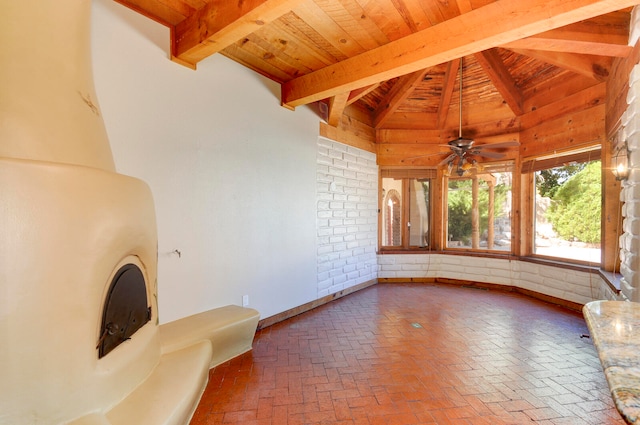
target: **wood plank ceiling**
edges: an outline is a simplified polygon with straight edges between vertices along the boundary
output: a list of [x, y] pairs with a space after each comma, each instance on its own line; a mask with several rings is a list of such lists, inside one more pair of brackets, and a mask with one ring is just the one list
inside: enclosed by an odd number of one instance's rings
[[[458, 136], [460, 115], [465, 137], [504, 138], [519, 130], [520, 119], [524, 114], [583, 89], [598, 85], [609, 78], [613, 59], [631, 54], [628, 42], [631, 9], [639, 0], [253, 0], [115, 0], [120, 3], [170, 28], [173, 60], [193, 68], [206, 57], [220, 53], [282, 85], [282, 105], [291, 108], [320, 101], [328, 105], [327, 121], [333, 126], [339, 125], [345, 109], [354, 110], [361, 120], [375, 129], [379, 144], [388, 131], [405, 130], [404, 137], [411, 140], [411, 131], [432, 132], [433, 146]], [[461, 57], [463, 65], [462, 115], [459, 106], [459, 69]]]

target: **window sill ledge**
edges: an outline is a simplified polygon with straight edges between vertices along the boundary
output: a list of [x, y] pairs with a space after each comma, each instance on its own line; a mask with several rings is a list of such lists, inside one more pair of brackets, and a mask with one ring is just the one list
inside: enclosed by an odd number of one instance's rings
[[553, 258], [547, 258], [528, 256], [522, 256], [520, 260], [532, 263], [551, 266], [561, 268], [585, 272], [594, 273], [598, 273], [600, 269], [599, 265], [595, 265], [583, 264], [574, 262], [564, 261], [561, 259]]
[[621, 292], [621, 281], [622, 277], [621, 274], [605, 271], [600, 269], [598, 272], [600, 276], [609, 286], [612, 291], [618, 296]]
[[515, 257], [509, 253], [489, 252], [482, 252], [474, 251], [476, 252], [453, 250], [431, 250], [428, 248], [413, 248], [411, 249], [388, 249], [380, 250], [376, 253], [379, 255], [396, 255], [400, 254], [405, 255], [422, 254], [451, 255], [475, 257], [495, 258], [504, 259], [514, 259]]
[[620, 293], [620, 281], [621, 277], [619, 274], [615, 274], [601, 270], [598, 265], [583, 264], [564, 261], [560, 259], [555, 259], [527, 256], [515, 256], [509, 253], [477, 252], [450, 250], [431, 250], [427, 247], [425, 248], [399, 249], [384, 249], [377, 252], [378, 255], [408, 255], [421, 254], [450, 255], [502, 259], [515, 260], [550, 266], [560, 268], [585, 272], [590, 273], [599, 274], [602, 278], [611, 288], [616, 293]]

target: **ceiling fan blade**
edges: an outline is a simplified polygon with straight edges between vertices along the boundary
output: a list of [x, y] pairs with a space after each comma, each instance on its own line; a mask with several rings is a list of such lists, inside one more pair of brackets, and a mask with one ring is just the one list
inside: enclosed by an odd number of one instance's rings
[[469, 153], [472, 155], [479, 156], [483, 157], [496, 159], [503, 158], [505, 155], [501, 153], [494, 152], [480, 151], [475, 150]]
[[445, 164], [454, 159], [457, 155], [454, 153], [452, 153], [439, 163], [438, 162], [438, 166], [444, 165]]
[[500, 143], [488, 144], [478, 145], [474, 146], [474, 149], [497, 149], [509, 147], [519, 146], [521, 144], [517, 141], [513, 140], [514, 141], [498, 142]]

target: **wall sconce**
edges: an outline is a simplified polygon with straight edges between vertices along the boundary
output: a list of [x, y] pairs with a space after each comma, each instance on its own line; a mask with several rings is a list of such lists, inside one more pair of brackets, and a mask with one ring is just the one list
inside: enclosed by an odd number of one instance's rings
[[612, 157], [612, 164], [613, 168], [612, 171], [617, 181], [627, 180], [629, 176], [629, 152], [627, 143], [626, 141], [615, 148], [614, 153]]

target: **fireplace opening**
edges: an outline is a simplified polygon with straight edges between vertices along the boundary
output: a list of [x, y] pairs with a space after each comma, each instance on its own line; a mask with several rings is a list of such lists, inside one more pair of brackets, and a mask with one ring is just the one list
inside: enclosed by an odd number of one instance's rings
[[102, 358], [126, 340], [130, 339], [133, 334], [151, 319], [151, 308], [148, 304], [146, 285], [142, 271], [135, 264], [126, 264], [118, 270], [111, 283], [105, 301], [99, 339], [97, 347], [98, 351], [98, 358]]

